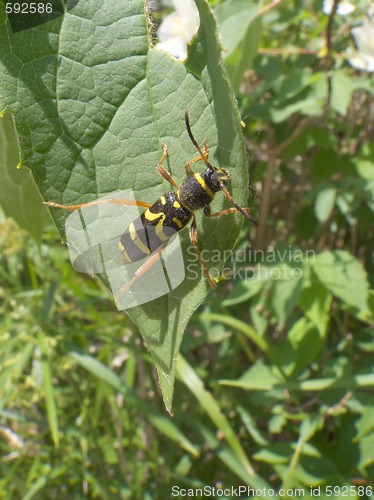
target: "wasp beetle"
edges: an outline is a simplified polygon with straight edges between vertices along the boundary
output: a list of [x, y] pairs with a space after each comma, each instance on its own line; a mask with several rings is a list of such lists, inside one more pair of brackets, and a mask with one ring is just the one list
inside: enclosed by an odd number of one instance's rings
[[[190, 240], [196, 251], [203, 272], [211, 287], [215, 288], [217, 284], [210, 278], [208, 269], [199, 249], [197, 227], [195, 211], [202, 209], [206, 217], [214, 217], [239, 212], [253, 223], [257, 224], [256, 220], [249, 214], [250, 209], [239, 207], [225, 186], [230, 182], [230, 175], [228, 170], [214, 166], [208, 160], [209, 151], [208, 144], [204, 141], [204, 149], [200, 148], [192, 133], [188, 112], [185, 111], [185, 124], [189, 137], [199, 154], [185, 165], [185, 177], [179, 186], [163, 165], [168, 155], [168, 147], [162, 143], [163, 153], [157, 166], [158, 173], [174, 187], [176, 191], [170, 191], [160, 196], [158, 200], [152, 204], [136, 200], [116, 199], [97, 200], [85, 204], [71, 205], [63, 205], [52, 202], [43, 202], [48, 206], [73, 210], [97, 204], [110, 203], [116, 205], [145, 207], [145, 211], [133, 221], [122, 235], [118, 244], [122, 255], [124, 265], [147, 259], [138, 269], [131, 280], [121, 289], [121, 295], [160, 258], [172, 235], [179, 231], [192, 221], [189, 231]], [[216, 195], [221, 190], [233, 207], [212, 214], [210, 205]], [[206, 168], [202, 173], [194, 173], [190, 165], [203, 160]]]

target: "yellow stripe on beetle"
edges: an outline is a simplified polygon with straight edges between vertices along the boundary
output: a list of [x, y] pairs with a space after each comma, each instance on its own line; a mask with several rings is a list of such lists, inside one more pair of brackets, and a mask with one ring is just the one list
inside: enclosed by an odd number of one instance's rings
[[131, 239], [138, 248], [141, 251], [145, 254], [148, 255], [151, 253], [149, 248], [141, 241], [136, 231], [135, 227], [133, 223], [131, 223], [129, 227], [129, 231]]
[[195, 173], [194, 176], [195, 178], [206, 193], [213, 199], [214, 197], [214, 195], [202, 177], [199, 173]]
[[144, 212], [144, 216], [148, 221], [152, 221], [162, 218], [160, 219], [164, 218], [164, 213], [162, 212], [154, 213], [148, 209]]
[[159, 223], [155, 226], [155, 230], [156, 234], [161, 241], [166, 241], [171, 238], [170, 237], [165, 235], [162, 229], [163, 227], [163, 222], [165, 218], [164, 216], [163, 220], [162, 218]]
[[183, 226], [182, 222], [177, 218], [173, 218], [173, 222], [181, 229]]
[[132, 262], [128, 254], [125, 249], [125, 248], [121, 242], [119, 242], [118, 245], [120, 250], [123, 255], [124, 259], [129, 263], [131, 263]]

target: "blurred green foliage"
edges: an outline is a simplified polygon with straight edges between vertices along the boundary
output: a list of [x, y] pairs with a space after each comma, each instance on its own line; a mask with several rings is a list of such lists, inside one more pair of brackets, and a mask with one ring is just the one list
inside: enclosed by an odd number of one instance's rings
[[[373, 231], [374, 191], [373, 76], [350, 67], [345, 55], [350, 27], [361, 24], [367, 2], [359, 3], [350, 17], [323, 14], [320, 1], [279, 3], [254, 15], [254, 3], [229, 0], [214, 3], [220, 23], [241, 19], [235, 40], [225, 40], [227, 62], [237, 93], [251, 164], [251, 184], [255, 188], [259, 228], [243, 228], [236, 252], [229, 262], [219, 289], [211, 293], [189, 324], [178, 364], [173, 419], [166, 415], [150, 357], [137, 331], [125, 314], [116, 312], [111, 295], [98, 281], [72, 271], [65, 247], [61, 246], [52, 227], [44, 231], [40, 246], [11, 220], [1, 217], [0, 252], [0, 433], [1, 437], [0, 488], [4, 498], [170, 498], [172, 486], [194, 488], [247, 485], [254, 488], [304, 488], [303, 498], [310, 498], [310, 488], [322, 486], [322, 499], [327, 486], [352, 488], [350, 498], [370, 498], [374, 470], [374, 401], [373, 392], [374, 312]], [[259, 40], [256, 58], [246, 54], [247, 40]], [[344, 497], [343, 488], [334, 497]]]

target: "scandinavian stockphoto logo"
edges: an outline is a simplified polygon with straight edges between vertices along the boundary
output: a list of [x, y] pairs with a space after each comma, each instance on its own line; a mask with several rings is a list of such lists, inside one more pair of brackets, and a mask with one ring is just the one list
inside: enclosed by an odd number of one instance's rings
[[[261, 282], [278, 281], [287, 282], [302, 280], [307, 269], [306, 264], [315, 261], [315, 251], [310, 249], [305, 251], [295, 248], [290, 245], [276, 249], [270, 248], [266, 250], [254, 249], [249, 245], [237, 251], [213, 249], [209, 251], [205, 249], [201, 250], [200, 255], [209, 266], [209, 274], [212, 279], [229, 280], [238, 280], [246, 282], [252, 281]], [[199, 263], [195, 252], [193, 248], [188, 248], [185, 263], [186, 271], [190, 277], [194, 278], [198, 276], [199, 268]], [[222, 268], [223, 261], [225, 263]]]
[[[132, 190], [115, 192], [100, 198], [93, 204], [74, 211], [66, 220], [65, 225], [67, 242], [72, 266], [79, 272], [89, 274], [103, 274], [108, 279], [118, 310], [124, 310], [150, 301], [167, 294], [178, 286], [185, 279], [185, 271], [182, 251], [177, 233], [171, 236], [165, 249], [159, 257], [149, 262], [156, 252], [139, 261], [130, 264], [126, 264], [119, 245], [121, 237], [129, 227], [139, 216], [141, 212], [136, 206], [129, 206], [132, 201], [135, 205], [135, 197]], [[105, 201], [110, 199], [121, 200], [129, 200], [127, 205]], [[143, 241], [147, 241], [148, 234], [140, 234], [137, 229], [137, 234]]]
[[58, 0], [16, 1], [14, 0], [10, 1], [2, 0], [13, 32], [23, 31], [43, 24], [58, 18], [78, 4], [78, 0]]

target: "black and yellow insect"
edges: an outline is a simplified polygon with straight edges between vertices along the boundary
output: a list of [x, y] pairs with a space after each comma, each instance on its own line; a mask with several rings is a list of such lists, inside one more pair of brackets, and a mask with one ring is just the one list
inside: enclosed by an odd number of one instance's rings
[[[119, 245], [125, 264], [129, 264], [140, 261], [148, 257], [144, 264], [137, 270], [130, 282], [123, 287], [127, 289], [160, 258], [171, 237], [192, 221], [189, 232], [191, 242], [195, 249], [205, 276], [212, 288], [217, 286], [209, 276], [209, 272], [199, 249], [195, 211], [202, 209], [207, 217], [214, 217], [239, 212], [252, 222], [257, 223], [249, 213], [250, 208], [243, 208], [238, 205], [226, 188], [230, 180], [230, 174], [226, 169], [213, 166], [208, 160], [209, 149], [206, 141], [202, 150], [197, 143], [192, 133], [190, 125], [188, 112], [185, 111], [185, 121], [187, 132], [199, 155], [188, 162], [184, 167], [186, 176], [179, 186], [162, 164], [168, 156], [168, 147], [163, 144], [163, 154], [157, 166], [158, 173], [177, 190], [165, 193], [153, 204], [135, 200], [124, 200], [114, 199], [98, 200], [86, 204], [66, 206], [51, 202], [44, 202], [49, 206], [72, 210], [96, 204], [109, 203], [117, 205], [146, 207], [144, 213], [134, 220], [120, 238]], [[210, 205], [218, 191], [222, 191], [233, 206], [228, 209], [211, 214]], [[201, 174], [192, 171], [191, 165], [199, 161], [204, 161], [206, 168]]]

